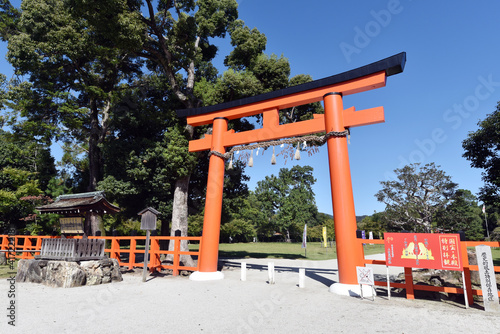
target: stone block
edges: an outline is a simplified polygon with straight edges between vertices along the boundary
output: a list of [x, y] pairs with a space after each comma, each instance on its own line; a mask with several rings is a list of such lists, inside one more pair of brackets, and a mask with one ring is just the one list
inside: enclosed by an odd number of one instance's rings
[[41, 283], [49, 286], [66, 288], [87, 285], [95, 285], [114, 282], [118, 282], [123, 280], [118, 262], [114, 259], [97, 260], [76, 262], [72, 261], [62, 261], [38, 260], [35, 259], [31, 260], [20, 260], [18, 264], [18, 271], [16, 277], [16, 282], [22, 282]]

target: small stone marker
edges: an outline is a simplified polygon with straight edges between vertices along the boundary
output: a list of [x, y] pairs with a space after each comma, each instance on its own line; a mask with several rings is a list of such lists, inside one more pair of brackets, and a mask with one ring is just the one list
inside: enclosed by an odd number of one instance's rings
[[500, 312], [500, 308], [495, 274], [492, 257], [491, 248], [492, 247], [484, 245], [476, 246], [476, 254], [480, 277], [483, 300], [485, 311], [492, 312]]
[[299, 288], [304, 288], [305, 286], [305, 268], [299, 268]]
[[274, 262], [269, 262], [268, 265], [268, 272], [269, 284], [275, 284], [275, 275], [274, 266]]
[[242, 262], [241, 265], [241, 281], [246, 281], [246, 262]]

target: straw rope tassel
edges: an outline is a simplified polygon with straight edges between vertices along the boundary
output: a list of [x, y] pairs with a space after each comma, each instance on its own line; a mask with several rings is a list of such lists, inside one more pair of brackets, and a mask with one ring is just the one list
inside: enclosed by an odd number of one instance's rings
[[228, 167], [229, 171], [231, 169], [233, 169], [233, 154], [231, 154], [230, 162], [229, 163]]
[[297, 147], [294, 157], [295, 160], [299, 160], [301, 159], [300, 154], [300, 148], [299, 150], [300, 144], [298, 144]]
[[275, 147], [273, 145], [273, 152], [271, 160], [271, 164], [274, 165], [276, 164]]
[[252, 149], [248, 164], [249, 167], [253, 167], [253, 151]]

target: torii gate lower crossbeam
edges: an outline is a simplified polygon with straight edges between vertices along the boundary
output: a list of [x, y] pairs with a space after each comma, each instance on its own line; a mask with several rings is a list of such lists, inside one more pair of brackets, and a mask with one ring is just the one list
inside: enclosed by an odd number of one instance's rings
[[[187, 117], [187, 123], [194, 126], [212, 124], [213, 128], [212, 134], [190, 142], [190, 151], [208, 150], [224, 154], [226, 147], [282, 138], [293, 137], [320, 132], [335, 133], [343, 132], [346, 128], [384, 122], [383, 107], [357, 111], [352, 108], [343, 110], [343, 96], [385, 86], [386, 77], [403, 71], [406, 57], [404, 52], [372, 64], [327, 78], [282, 90], [218, 105], [201, 108], [178, 110], [178, 117]], [[364, 266], [362, 248], [356, 240], [356, 221], [346, 136], [330, 136], [327, 140], [336, 241], [340, 285], [357, 286], [356, 266]], [[210, 280], [223, 278], [223, 274], [217, 271], [219, 238], [225, 163], [224, 159], [215, 153], [210, 158], [203, 230], [203, 237], [200, 250], [199, 271], [192, 274], [190, 278], [194, 280]], [[315, 115], [314, 119], [290, 124], [279, 125], [279, 110], [317, 101], [323, 101], [325, 115]], [[227, 130], [228, 120], [254, 115], [263, 113], [263, 128], [239, 133]], [[330, 288], [335, 292], [343, 292]]]

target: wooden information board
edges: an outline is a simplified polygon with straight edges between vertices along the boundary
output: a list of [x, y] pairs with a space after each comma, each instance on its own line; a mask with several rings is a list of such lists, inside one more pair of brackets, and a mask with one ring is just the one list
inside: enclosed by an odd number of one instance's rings
[[67, 233], [82, 234], [84, 233], [83, 228], [83, 218], [81, 217], [68, 217], [64, 218], [60, 218], [61, 232], [62, 233]]

